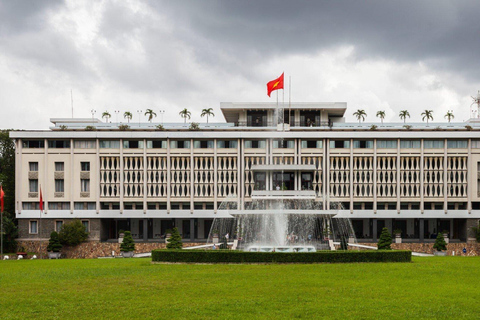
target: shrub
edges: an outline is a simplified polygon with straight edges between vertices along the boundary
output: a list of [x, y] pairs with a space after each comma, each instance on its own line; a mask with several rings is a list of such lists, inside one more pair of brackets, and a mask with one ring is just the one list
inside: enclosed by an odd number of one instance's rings
[[60, 128], [61, 131], [66, 131], [67, 130], [67, 126], [65, 125], [61, 125]]
[[433, 248], [437, 250], [438, 251], [442, 251], [447, 249], [446, 247], [447, 245], [445, 241], [443, 233], [438, 233], [437, 237], [433, 246]]
[[471, 131], [473, 129], [472, 126], [468, 125], [466, 125], [465, 128], [469, 131]]
[[391, 245], [392, 241], [390, 233], [386, 227], [385, 226], [382, 230], [377, 246], [379, 250], [391, 250]]
[[156, 130], [160, 131], [164, 131], [165, 129], [163, 125], [161, 124], [160, 124], [156, 126]]
[[378, 126], [376, 125], [371, 125], [370, 128], [370, 130], [375, 131], [373, 130], [377, 130]]
[[118, 127], [120, 131], [126, 131], [130, 129], [130, 126], [125, 124], [121, 124], [123, 125], [119, 125]]
[[17, 244], [16, 240], [15, 240], [18, 235], [18, 229], [13, 220], [13, 219], [4, 214], [3, 217], [3, 236], [2, 234], [3, 240], [4, 252], [15, 252], [17, 248]]
[[343, 234], [342, 236], [341, 234], [340, 245], [340, 250], [348, 250], [348, 236], [347, 234]]
[[480, 243], [480, 225], [479, 223], [478, 227], [472, 227], [472, 231], [474, 232], [475, 236], [477, 242]]
[[130, 231], [125, 231], [123, 241], [120, 246], [120, 251], [125, 252], [135, 251], [135, 244]]
[[227, 238], [225, 237], [223, 237], [222, 242], [219, 247], [219, 249], [228, 249], [228, 247]]
[[86, 232], [85, 228], [80, 220], [76, 219], [69, 223], [65, 223], [62, 227], [59, 233], [59, 239], [61, 244], [71, 246], [75, 246], [87, 240], [88, 236], [88, 232]]
[[193, 122], [190, 125], [189, 130], [192, 131], [196, 131], [200, 130], [199, 123]]
[[384, 251], [380, 250], [370, 251], [321, 251], [310, 253], [256, 252], [250, 252], [230, 250], [160, 250], [152, 250], [152, 261], [157, 262], [205, 263], [342, 263], [365, 262], [411, 262], [411, 251]]
[[167, 249], [173, 250], [178, 249], [182, 249], [183, 245], [181, 237], [177, 228], [173, 228], [171, 237], [167, 240], [167, 246], [166, 244]]
[[63, 246], [62, 245], [60, 242], [58, 233], [55, 231], [53, 231], [50, 235], [49, 243], [47, 247], [47, 251], [50, 252], [60, 252]]
[[407, 130], [409, 130], [413, 127], [410, 125], [405, 125], [403, 127]]
[[94, 131], [97, 129], [93, 126], [86, 126], [85, 129], [85, 131]]

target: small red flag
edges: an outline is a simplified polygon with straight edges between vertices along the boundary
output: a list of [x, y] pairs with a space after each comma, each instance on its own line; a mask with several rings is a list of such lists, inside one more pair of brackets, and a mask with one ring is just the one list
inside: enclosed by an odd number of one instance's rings
[[43, 199], [42, 195], [41, 186], [40, 188], [40, 211], [43, 211]]
[[0, 186], [0, 206], [2, 214], [4, 210], [4, 194], [5, 196], [2, 186]]
[[278, 78], [267, 83], [267, 95], [270, 97], [272, 91], [280, 89], [284, 89], [284, 73], [282, 73], [282, 75]]

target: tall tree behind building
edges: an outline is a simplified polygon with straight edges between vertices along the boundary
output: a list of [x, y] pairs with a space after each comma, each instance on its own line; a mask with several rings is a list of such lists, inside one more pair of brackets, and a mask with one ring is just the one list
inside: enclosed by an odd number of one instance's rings
[[0, 130], [0, 183], [2, 183], [5, 194], [5, 210], [4, 214], [12, 219], [15, 217], [15, 146], [13, 140], [9, 136], [10, 130]]

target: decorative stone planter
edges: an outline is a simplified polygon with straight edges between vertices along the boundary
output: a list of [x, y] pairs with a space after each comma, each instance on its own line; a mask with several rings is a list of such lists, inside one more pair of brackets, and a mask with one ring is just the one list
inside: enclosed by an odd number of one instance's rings
[[219, 235], [217, 234], [213, 234], [212, 241], [214, 244], [220, 243], [219, 242]]
[[434, 251], [434, 255], [437, 256], [447, 256], [447, 252], [445, 251]]
[[124, 234], [125, 233], [119, 233], [118, 242], [118, 243], [122, 243], [123, 242]]
[[134, 256], [134, 252], [132, 251], [128, 251], [126, 252], [122, 252], [121, 255], [125, 258], [132, 258]]
[[48, 252], [48, 255], [49, 259], [60, 259], [61, 257], [61, 252]]
[[403, 242], [402, 241], [401, 234], [395, 234], [395, 243], [399, 244]]
[[448, 233], [445, 233], [443, 234], [445, 242], [446, 242], [448, 245], [449, 241]]

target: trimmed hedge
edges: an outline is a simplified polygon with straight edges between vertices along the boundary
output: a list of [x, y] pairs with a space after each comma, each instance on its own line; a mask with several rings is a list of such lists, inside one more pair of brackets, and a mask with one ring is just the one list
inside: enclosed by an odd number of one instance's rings
[[292, 253], [270, 252], [251, 252], [227, 250], [160, 250], [152, 250], [152, 262], [159, 262], [201, 263], [343, 263], [366, 262], [411, 262], [411, 251], [393, 251], [389, 250], [359, 251], [321, 251], [309, 253]]

